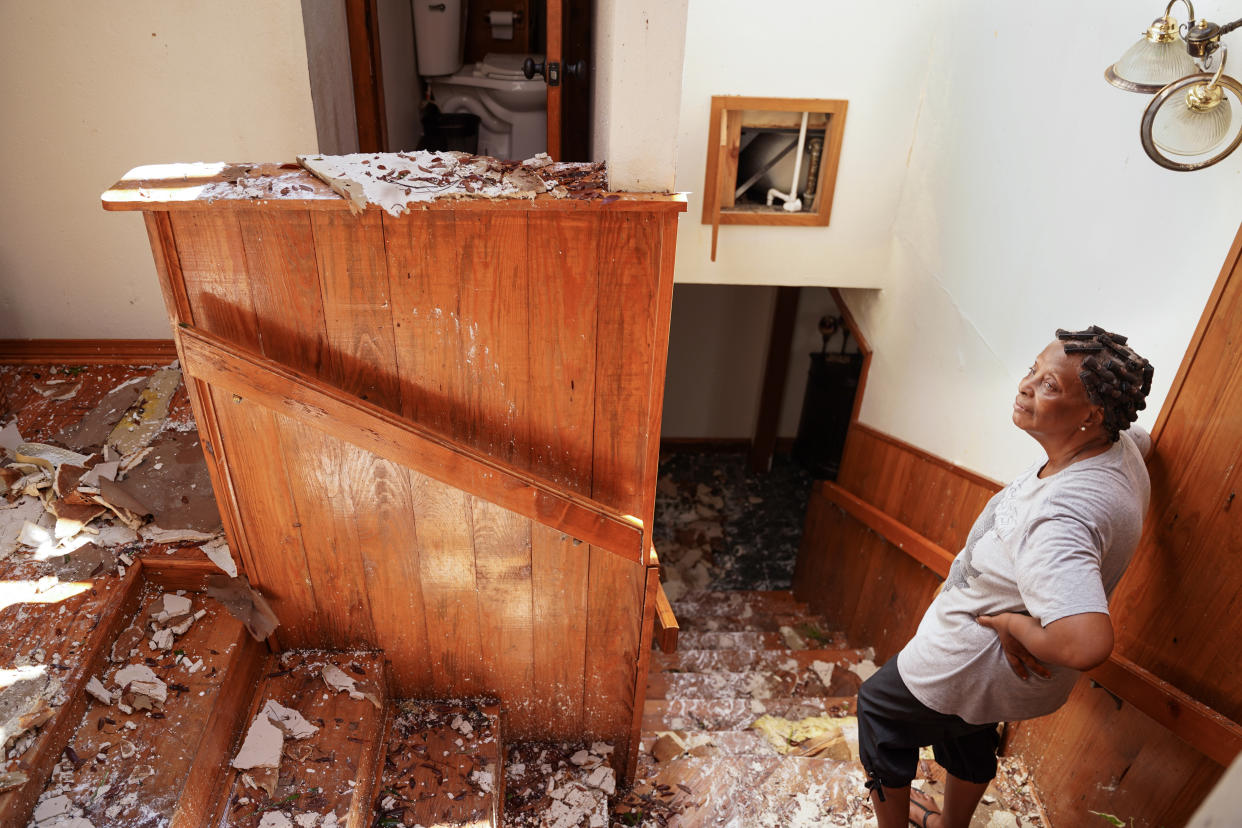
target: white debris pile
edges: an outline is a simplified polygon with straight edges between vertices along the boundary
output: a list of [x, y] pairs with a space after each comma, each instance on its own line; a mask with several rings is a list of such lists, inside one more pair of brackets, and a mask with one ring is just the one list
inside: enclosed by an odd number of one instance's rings
[[0, 669], [0, 743], [3, 747], [5, 760], [18, 760], [34, 742], [38, 729], [52, 718], [56, 709], [63, 701], [61, 681], [49, 670], [48, 665], [40, 663], [31, 664], [27, 663], [8, 669]]
[[668, 524], [663, 527], [663, 534], [672, 539], [658, 545], [664, 590], [669, 600], [675, 602], [688, 592], [706, 589], [720, 573], [714, 562], [714, 553], [724, 547], [724, 532], [722, 517], [724, 499], [714, 488], [702, 483], [698, 484], [693, 496], [681, 492], [671, 476], [666, 474], [657, 480], [657, 497], [662, 503], [657, 516]]
[[75, 805], [64, 793], [50, 794], [46, 792], [35, 807], [30, 824], [30, 828], [95, 828], [94, 824], [84, 816], [85, 810]]
[[359, 213], [372, 203], [397, 217], [415, 205], [438, 200], [473, 198], [499, 199], [532, 198], [545, 193], [561, 198], [616, 200], [606, 194], [606, 166], [602, 163], [554, 162], [545, 152], [523, 161], [508, 161], [456, 151], [442, 152], [417, 151], [411, 152], [298, 156], [298, 163], [349, 201], [350, 211]]
[[[117, 553], [103, 553], [105, 548], [124, 547], [138, 542], [149, 512], [121, 483], [142, 465], [152, 450], [151, 444], [164, 426], [172, 397], [182, 381], [176, 362], [151, 376], [122, 383], [79, 423], [65, 429], [54, 438], [71, 446], [25, 440], [13, 419], [0, 430], [0, 561], [23, 549], [27, 560], [58, 566], [75, 580], [84, 580], [117, 570]], [[63, 379], [42, 383], [53, 390], [49, 398], [61, 400], [71, 386], [75, 395], [82, 382]]]
[[[506, 824], [528, 828], [602, 828], [609, 825], [609, 799], [617, 793], [616, 773], [609, 763], [613, 748], [609, 743], [596, 742], [585, 748], [569, 745], [554, 747], [516, 746], [511, 750], [506, 768]], [[523, 751], [539, 751], [526, 756]]]

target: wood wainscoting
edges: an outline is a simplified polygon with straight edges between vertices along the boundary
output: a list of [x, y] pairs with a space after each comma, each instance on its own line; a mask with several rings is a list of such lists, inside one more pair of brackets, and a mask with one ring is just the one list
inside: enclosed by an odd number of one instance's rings
[[[1111, 602], [1118, 643], [1110, 661], [1079, 681], [1067, 704], [1056, 714], [1010, 726], [1005, 749], [1028, 764], [1054, 826], [1097, 824], [1091, 811], [1115, 815], [1133, 827], [1183, 825], [1242, 745], [1242, 676], [1236, 668], [1238, 642], [1242, 640], [1242, 558], [1242, 522], [1231, 509], [1242, 475], [1236, 460], [1242, 451], [1242, 362], [1233, 355], [1242, 332], [1242, 233], [1240, 229], [1153, 431], [1152, 502], [1140, 548]], [[944, 564], [936, 549], [959, 550], [973, 521], [999, 485], [854, 421], [837, 484], [822, 484], [813, 491], [795, 577], [795, 594], [840, 627], [852, 641], [875, 646], [877, 663], [894, 655], [910, 637], [940, 585]]]
[[0, 364], [35, 364], [80, 365], [166, 363], [178, 358], [173, 340], [139, 339], [0, 339]]

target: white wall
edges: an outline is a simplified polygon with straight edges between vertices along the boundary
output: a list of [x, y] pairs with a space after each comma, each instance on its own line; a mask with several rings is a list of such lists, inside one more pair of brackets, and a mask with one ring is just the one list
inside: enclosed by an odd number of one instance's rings
[[[1156, 367], [1154, 387], [1141, 423], [1152, 425], [1242, 218], [1242, 152], [1206, 171], [1186, 174], [1163, 170], [1147, 160], [1136, 135], [1145, 97], [1108, 87], [1101, 76], [1155, 13], [1122, 0], [1094, 3], [999, 4], [976, 0], [938, 3], [922, 108], [893, 234], [890, 288], [880, 292], [846, 291], [846, 298], [875, 351], [860, 418], [871, 425], [997, 479], [1006, 480], [1038, 456], [1038, 446], [1009, 423], [1018, 378], [1058, 327], [1085, 327], [1093, 322], [1123, 333]], [[1232, 17], [1222, 3], [1195, 10], [1216, 21]], [[1048, 20], [1059, 21], [1051, 44]]]
[[[813, 0], [756, 3], [751, 0], [691, 0], [687, 26], [677, 158], [676, 189], [691, 192], [689, 210], [680, 223], [676, 280], [686, 282], [856, 286], [886, 285], [891, 238], [930, 47], [926, 33], [939, 11], [940, 3], [912, 2], [881, 6]], [[709, 261], [711, 229], [701, 219], [711, 97], [717, 95], [846, 99], [849, 103], [830, 226], [824, 228], [725, 226], [720, 228], [717, 262]]]
[[5, 192], [0, 204], [0, 338], [168, 338], [168, 327], [141, 215], [104, 213], [99, 195], [133, 166], [176, 161], [292, 160], [295, 154], [317, 149], [299, 0], [255, 3], [244, 0], [220, 0], [207, 4], [183, 0], [133, 0], [123, 3], [44, 2], [0, 2], [0, 111], [4, 112], [0, 154], [5, 160]]
[[388, 143], [390, 150], [394, 152], [415, 150], [422, 135], [419, 108], [422, 95], [422, 84], [417, 72], [413, 19], [410, 0], [379, 0], [377, 7], [379, 23], [381, 61]]
[[610, 190], [660, 192], [673, 189], [677, 149], [676, 140], [683, 91], [678, 81], [682, 71], [682, 57], [687, 35], [686, 11], [689, 0], [593, 0], [595, 26], [591, 157], [608, 161]]

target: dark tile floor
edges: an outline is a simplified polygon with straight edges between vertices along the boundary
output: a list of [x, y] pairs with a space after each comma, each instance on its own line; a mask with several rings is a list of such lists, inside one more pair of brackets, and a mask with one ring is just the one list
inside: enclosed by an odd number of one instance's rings
[[719, 497], [723, 505], [718, 509], [723, 538], [712, 546], [713, 589], [790, 589], [813, 478], [787, 454], [776, 454], [770, 473], [754, 474], [748, 471], [746, 451], [704, 450], [678, 447], [661, 453], [660, 479], [670, 479], [677, 489], [674, 496], [666, 485], [657, 494], [654, 536], [658, 548], [674, 541], [679, 515], [702, 505], [700, 486], [706, 486], [711, 498]]

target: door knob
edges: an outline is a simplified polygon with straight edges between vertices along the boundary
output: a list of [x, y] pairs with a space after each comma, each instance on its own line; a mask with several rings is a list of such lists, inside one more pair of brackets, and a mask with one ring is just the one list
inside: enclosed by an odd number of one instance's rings
[[533, 78], [536, 75], [544, 75], [545, 71], [545, 62], [536, 63], [533, 59], [528, 57], [524, 61], [522, 65], [522, 70], [524, 75], [528, 80]]

